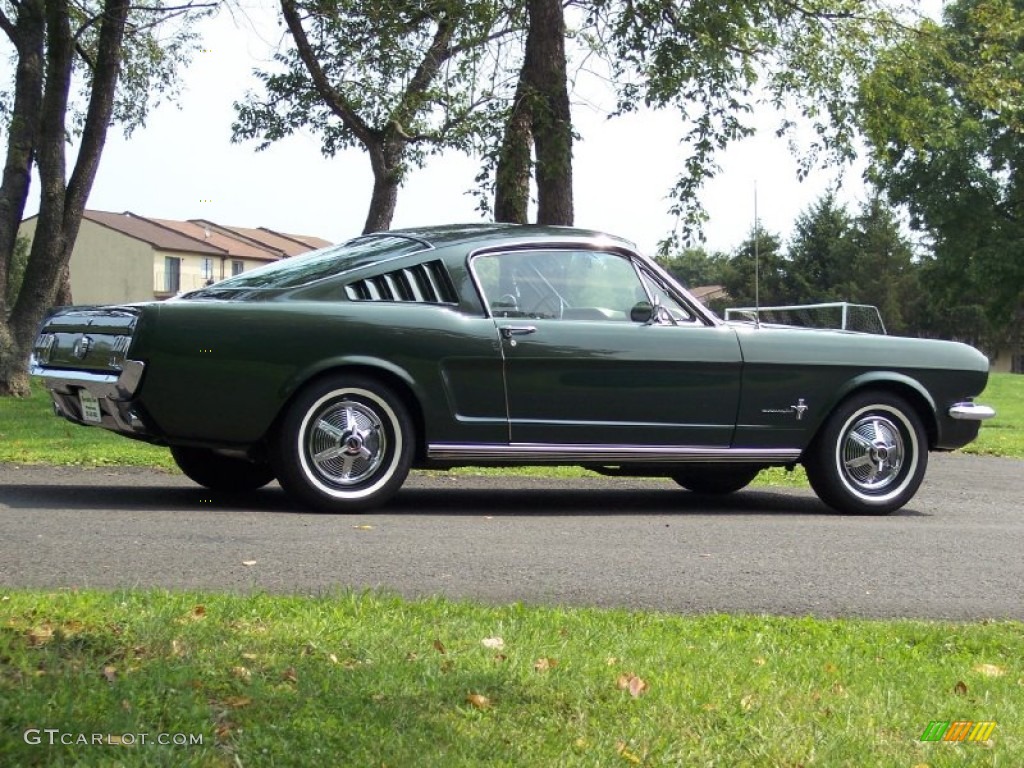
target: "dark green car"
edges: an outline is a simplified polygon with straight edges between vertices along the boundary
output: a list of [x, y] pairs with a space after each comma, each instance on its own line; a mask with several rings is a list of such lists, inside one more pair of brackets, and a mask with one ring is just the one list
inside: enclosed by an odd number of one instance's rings
[[52, 392], [56, 413], [76, 423], [101, 426], [140, 440], [168, 446], [183, 472], [201, 485], [224, 491], [251, 491], [276, 479], [292, 495], [318, 510], [344, 512], [379, 506], [397, 492], [411, 468], [544, 464], [578, 465], [607, 474], [669, 477], [698, 494], [741, 490], [765, 467], [803, 464], [819, 498], [838, 510], [858, 514], [887, 514], [910, 501], [923, 479], [930, 450], [952, 450], [970, 442], [992, 410], [972, 402], [987, 384], [988, 360], [974, 348], [956, 343], [843, 332], [726, 324], [707, 311], [656, 264], [638, 255], [629, 243], [603, 234], [569, 228], [475, 225], [378, 233], [240, 275], [174, 300], [126, 306], [62, 308], [43, 321], [30, 366]]

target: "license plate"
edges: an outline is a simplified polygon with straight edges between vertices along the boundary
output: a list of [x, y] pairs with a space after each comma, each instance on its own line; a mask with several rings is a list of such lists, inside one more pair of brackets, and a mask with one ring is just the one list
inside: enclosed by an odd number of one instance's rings
[[82, 417], [84, 421], [97, 423], [101, 422], [101, 411], [99, 401], [96, 397], [86, 390], [79, 390], [79, 395]]

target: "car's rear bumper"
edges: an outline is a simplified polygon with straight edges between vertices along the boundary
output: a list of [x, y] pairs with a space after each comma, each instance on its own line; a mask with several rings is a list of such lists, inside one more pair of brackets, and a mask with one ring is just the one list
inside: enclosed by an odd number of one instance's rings
[[125, 359], [120, 372], [104, 373], [45, 367], [32, 358], [29, 368], [30, 374], [39, 378], [50, 392], [56, 414], [75, 423], [88, 426], [98, 426], [132, 437], [146, 439], [150, 434], [132, 406], [131, 401], [140, 384], [145, 367], [143, 362]]

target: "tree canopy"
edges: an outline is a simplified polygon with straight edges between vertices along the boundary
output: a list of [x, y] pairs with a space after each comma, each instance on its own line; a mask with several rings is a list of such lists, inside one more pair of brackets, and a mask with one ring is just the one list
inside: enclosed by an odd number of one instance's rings
[[959, 0], [945, 7], [941, 23], [927, 20], [906, 31], [901, 41], [885, 52], [862, 84], [859, 116], [871, 148], [872, 179], [909, 210], [911, 225], [926, 234], [934, 255], [924, 275], [946, 311], [956, 313], [965, 328], [978, 325], [968, 318], [984, 316], [989, 327], [981, 334], [996, 342], [1015, 336], [1019, 351], [1024, 290], [1024, 262], [1019, 255], [1024, 239], [1024, 57], [1020, 54], [1024, 33], [1024, 3], [1019, 0]]

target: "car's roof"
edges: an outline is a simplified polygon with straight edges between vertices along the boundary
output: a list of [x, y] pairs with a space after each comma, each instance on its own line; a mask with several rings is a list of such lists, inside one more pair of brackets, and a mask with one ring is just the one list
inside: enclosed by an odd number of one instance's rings
[[625, 239], [594, 230], [565, 226], [498, 223], [469, 223], [407, 228], [385, 231], [374, 234], [389, 235], [402, 235], [422, 240], [437, 248], [455, 245], [469, 245], [477, 243], [484, 243], [496, 245], [529, 242], [592, 241], [606, 243], [635, 250], [634, 244]]

